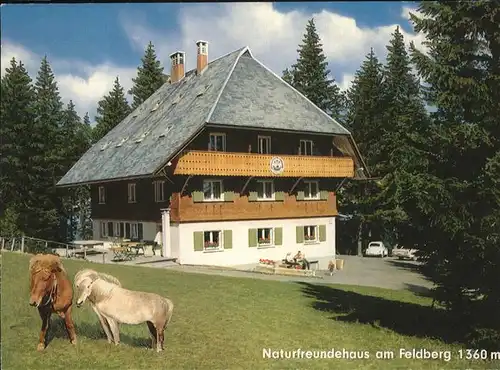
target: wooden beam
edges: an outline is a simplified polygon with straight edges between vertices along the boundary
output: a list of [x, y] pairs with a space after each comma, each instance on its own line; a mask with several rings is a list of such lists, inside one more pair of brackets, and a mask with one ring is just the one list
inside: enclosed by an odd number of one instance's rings
[[335, 190], [335, 193], [339, 192], [338, 191], [342, 186], [344, 182], [345, 182], [347, 178], [344, 178]]
[[292, 187], [289, 193], [291, 194], [298, 184], [303, 178], [304, 177], [299, 177]]
[[175, 184], [174, 181], [170, 179], [167, 175], [165, 170], [163, 168], [160, 172], [160, 174], [164, 176], [171, 184]]
[[181, 196], [182, 196], [189, 181], [193, 176], [191, 175], [189, 175], [186, 179], [181, 190], [180, 195]]
[[252, 178], [253, 180], [253, 176], [250, 176], [245, 183], [243, 187], [240, 192], [240, 194], [244, 194], [244, 192], [246, 189], [248, 185], [251, 180]]

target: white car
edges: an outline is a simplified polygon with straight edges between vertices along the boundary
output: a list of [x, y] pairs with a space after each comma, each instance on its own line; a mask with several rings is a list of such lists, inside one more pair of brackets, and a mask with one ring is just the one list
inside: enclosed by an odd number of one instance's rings
[[379, 241], [375, 241], [369, 243], [368, 247], [365, 252], [365, 256], [379, 256], [383, 258], [388, 256], [388, 249], [385, 247], [383, 242]]
[[410, 248], [402, 246], [396, 245], [396, 246], [392, 251], [392, 256], [397, 258], [401, 260], [404, 259], [410, 259], [414, 261], [418, 261], [416, 260], [418, 259], [416, 255], [419, 251], [416, 249]]

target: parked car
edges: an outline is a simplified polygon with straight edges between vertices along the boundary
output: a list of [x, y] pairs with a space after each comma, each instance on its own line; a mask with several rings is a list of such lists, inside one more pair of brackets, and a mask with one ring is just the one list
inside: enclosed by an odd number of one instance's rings
[[392, 252], [392, 256], [397, 258], [401, 260], [404, 259], [410, 259], [414, 261], [418, 260], [417, 259], [417, 255], [418, 251], [419, 250], [403, 246], [396, 245], [393, 249]]
[[387, 257], [389, 253], [387, 248], [382, 241], [372, 241], [374, 242], [370, 242], [365, 252], [365, 256], [374, 256]]

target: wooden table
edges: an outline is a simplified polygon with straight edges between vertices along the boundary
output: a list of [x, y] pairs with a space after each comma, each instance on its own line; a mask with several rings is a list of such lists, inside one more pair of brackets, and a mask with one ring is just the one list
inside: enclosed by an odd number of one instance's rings
[[111, 247], [110, 249], [114, 254], [113, 261], [126, 260], [132, 260], [132, 257], [130, 251], [128, 247]]
[[145, 253], [144, 246], [145, 248], [144, 243], [140, 242], [122, 242], [121, 241], [120, 246], [128, 249], [128, 253], [129, 252], [135, 251], [135, 255], [139, 255], [139, 251], [142, 250], [142, 255], [146, 254]]
[[101, 254], [103, 258], [103, 263], [105, 263], [105, 257], [107, 253], [106, 251], [102, 251], [93, 249], [89, 249], [84, 247], [85, 248], [74, 249], [72, 252], [71, 256], [73, 256], [77, 258], [81, 258], [88, 261], [87, 256], [88, 255], [96, 255]]

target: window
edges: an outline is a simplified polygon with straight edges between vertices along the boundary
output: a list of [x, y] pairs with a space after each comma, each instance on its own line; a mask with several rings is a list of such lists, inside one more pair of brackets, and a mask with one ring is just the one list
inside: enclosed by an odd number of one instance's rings
[[143, 224], [141, 223], [131, 223], [130, 226], [130, 238], [136, 240], [142, 240], [143, 238]]
[[226, 149], [226, 138], [225, 134], [221, 133], [210, 133], [209, 138], [209, 145], [208, 150], [213, 151], [225, 151]]
[[107, 230], [107, 226], [106, 222], [101, 222], [100, 225], [100, 233], [101, 237], [107, 237], [108, 235]]
[[302, 155], [312, 155], [313, 151], [313, 141], [311, 140], [300, 140], [300, 145], [299, 154]]
[[113, 237], [114, 235], [114, 227], [113, 222], [109, 221], [107, 224], [108, 228], [108, 235], [109, 237]]
[[263, 154], [270, 154], [271, 152], [271, 137], [269, 136], [258, 136], [258, 153]]
[[105, 187], [103, 186], [99, 186], [98, 191], [98, 203], [101, 204], [105, 204]]
[[165, 182], [161, 180], [159, 180], [153, 182], [154, 188], [154, 196], [155, 202], [161, 202], [165, 201], [165, 188], [164, 186]]
[[304, 189], [304, 199], [320, 199], [319, 186], [319, 185], [318, 181], [304, 181], [305, 188]]
[[203, 184], [204, 200], [207, 201], [219, 201], [223, 200], [222, 180], [204, 180]]
[[204, 250], [215, 250], [222, 249], [221, 231], [205, 231], [204, 234]]
[[304, 239], [306, 243], [309, 242], [314, 242], [318, 240], [317, 226], [305, 226], [304, 229]]
[[132, 183], [128, 184], [128, 203], [136, 203], [136, 185], [135, 183]]
[[261, 180], [257, 182], [257, 199], [260, 200], [274, 200], [274, 190], [273, 181], [271, 180]]
[[120, 235], [120, 224], [119, 222], [115, 222], [114, 225], [114, 235], [115, 237], [119, 237], [123, 235]]
[[268, 246], [272, 244], [272, 229], [270, 228], [259, 228], [257, 231], [257, 240], [258, 246]]

